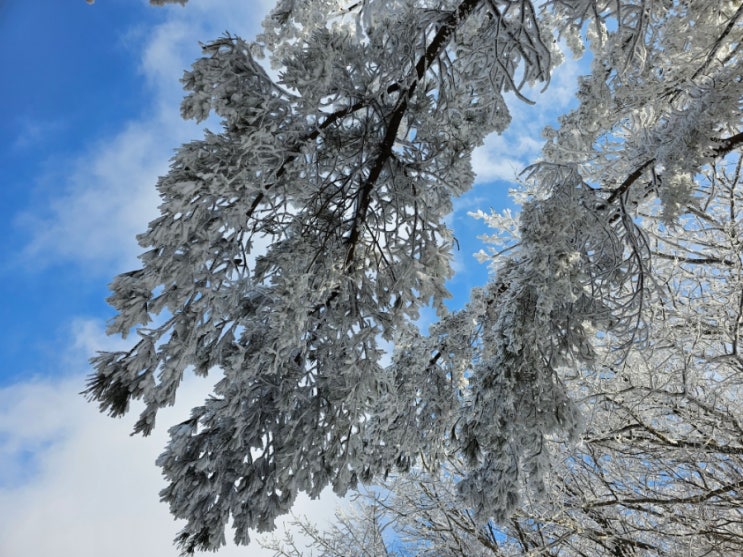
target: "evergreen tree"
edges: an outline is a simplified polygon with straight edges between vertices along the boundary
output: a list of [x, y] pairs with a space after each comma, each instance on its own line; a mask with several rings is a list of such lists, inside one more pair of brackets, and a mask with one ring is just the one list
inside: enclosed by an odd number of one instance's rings
[[[657, 261], [680, 257], [668, 248], [681, 243], [691, 259], [708, 257], [694, 239], [675, 238], [675, 229], [688, 218], [715, 218], [710, 212], [732, 198], [719, 186], [700, 196], [698, 174], [736, 157], [740, 141], [742, 4], [738, 1], [674, 0], [363, 0], [359, 2], [281, 0], [265, 21], [263, 34], [253, 43], [228, 35], [204, 46], [204, 54], [184, 76], [183, 117], [203, 120], [212, 112], [222, 118], [222, 129], [181, 147], [159, 184], [161, 214], [140, 237], [142, 268], [117, 276], [109, 302], [118, 310], [108, 333], [138, 336], [130, 351], [98, 354], [86, 393], [109, 415], [123, 415], [133, 399], [145, 402], [134, 432], [149, 434], [159, 409], [172, 403], [185, 370], [204, 375], [218, 368], [225, 376], [189, 420], [170, 428], [171, 440], [158, 462], [170, 484], [161, 494], [175, 516], [188, 520], [177, 541], [184, 551], [219, 548], [230, 518], [237, 543], [248, 543], [248, 528], [271, 529], [277, 516], [289, 510], [299, 490], [315, 497], [329, 484], [337, 493], [425, 462], [431, 470], [461, 461], [456, 491], [477, 522], [507, 521], [528, 496], [546, 497], [554, 442], [579, 439], [582, 415], [592, 420], [571, 377], [602, 372], [606, 350], [615, 357], [611, 372], [623, 377], [637, 346], [648, 363], [668, 340], [654, 315], [664, 287], [690, 304], [696, 292], [682, 265], [674, 265], [669, 279], [655, 271]], [[474, 293], [467, 309], [447, 316], [444, 306], [453, 238], [444, 221], [453, 200], [473, 184], [470, 155], [488, 134], [506, 129], [510, 117], [503, 95], [548, 80], [561, 55], [558, 38], [579, 52], [587, 46], [593, 57], [593, 73], [581, 79], [578, 108], [561, 118], [559, 130], [548, 130], [543, 156], [525, 175], [527, 201], [515, 226], [518, 242], [494, 263], [492, 283]], [[430, 304], [443, 319], [424, 336], [415, 325], [420, 309]], [[728, 321], [723, 357], [737, 362], [738, 320]], [[382, 366], [383, 341], [395, 345], [391, 366]], [[701, 295], [704, 313], [719, 309], [712, 292]], [[265, 56], [279, 74], [274, 80], [258, 60]], [[719, 378], [706, 367], [700, 376], [713, 384]], [[737, 270], [738, 254], [720, 256]], [[642, 216], [651, 209], [654, 229]]]

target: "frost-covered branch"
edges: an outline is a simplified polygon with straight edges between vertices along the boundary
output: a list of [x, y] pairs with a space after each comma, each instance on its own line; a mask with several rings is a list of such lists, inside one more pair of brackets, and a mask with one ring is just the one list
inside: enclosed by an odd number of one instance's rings
[[[221, 129], [180, 147], [159, 186], [162, 213], [140, 237], [142, 268], [117, 276], [109, 300], [118, 313], [108, 326], [110, 334], [138, 335], [130, 350], [98, 354], [86, 393], [104, 412], [121, 416], [134, 400], [145, 403], [134, 431], [150, 434], [159, 409], [173, 403], [184, 372], [224, 374], [211, 395], [186, 420], [170, 429], [171, 441], [159, 461], [169, 485], [161, 492], [176, 517], [187, 520], [178, 540], [184, 552], [219, 548], [230, 520], [238, 543], [248, 543], [250, 529], [271, 530], [276, 517], [289, 511], [300, 490], [316, 497], [329, 484], [341, 495], [361, 482], [414, 468], [424, 455], [432, 470], [457, 460], [457, 491], [477, 524], [495, 518], [504, 523], [534, 496], [547, 496], [554, 449], [592, 425], [583, 392], [568, 379], [605, 366], [608, 353], [624, 371], [635, 347], [655, 341], [652, 361], [665, 345], [654, 334], [655, 312], [673, 313], [714, 282], [693, 270], [702, 259], [734, 283], [739, 252], [714, 250], [722, 238], [700, 221], [678, 242], [666, 232], [701, 213], [717, 224], [720, 195], [731, 203], [726, 214], [738, 215], [732, 189], [705, 188], [706, 200], [699, 196], [698, 173], [735, 155], [741, 143], [740, 5], [727, 0], [711, 11], [707, 2], [467, 0], [329, 2], [281, 0], [266, 20], [263, 34], [252, 44], [230, 35], [204, 46], [204, 54], [184, 76], [183, 117], [203, 120], [212, 112], [222, 119]], [[494, 262], [492, 283], [475, 291], [467, 307], [449, 315], [443, 307], [454, 239], [445, 222], [454, 198], [472, 186], [471, 153], [489, 133], [503, 131], [511, 121], [503, 94], [547, 80], [559, 58], [558, 35], [578, 51], [586, 44], [593, 52], [593, 73], [581, 79], [578, 107], [548, 131], [543, 156], [524, 177], [528, 190], [512, 241]], [[737, 311], [709, 365], [739, 365], [737, 332], [743, 301], [725, 290], [724, 301]], [[613, 394], [591, 394], [594, 405], [614, 408], [619, 432], [640, 414]], [[700, 316], [698, 334], [685, 337], [691, 354], [708, 341], [717, 324]], [[416, 325], [421, 309], [432, 304], [443, 317], [424, 336]], [[533, 527], [524, 521], [517, 523], [523, 547], [535, 545]], [[275, 81], [257, 60], [265, 54], [280, 74]], [[611, 527], [615, 519], [602, 514], [593, 524], [596, 532]], [[612, 480], [592, 484], [602, 494], [618, 491]], [[655, 271], [670, 260], [679, 264], [677, 275]], [[390, 366], [384, 363], [385, 343], [395, 344]], [[683, 409], [708, 412], [694, 397]], [[702, 441], [700, 435], [687, 435], [686, 451]], [[652, 416], [642, 423], [661, 433]], [[738, 183], [712, 173], [718, 183]], [[639, 539], [624, 546], [653, 545]], [[713, 405], [714, 415], [731, 414]]]

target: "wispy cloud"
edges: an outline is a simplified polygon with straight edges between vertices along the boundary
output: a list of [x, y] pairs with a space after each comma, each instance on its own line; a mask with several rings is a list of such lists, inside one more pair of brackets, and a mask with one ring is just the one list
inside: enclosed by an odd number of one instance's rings
[[35, 206], [18, 216], [18, 221], [31, 237], [24, 251], [24, 259], [38, 267], [39, 263], [71, 262], [88, 268], [121, 270], [136, 265], [136, 255], [141, 252], [134, 239], [157, 214], [158, 199], [155, 187], [158, 177], [166, 172], [174, 149], [184, 141], [201, 136], [201, 126], [181, 120], [179, 107], [183, 92], [179, 81], [182, 74], [199, 55], [199, 44], [215, 38], [226, 31], [251, 37], [257, 33], [262, 15], [268, 8], [268, 2], [236, 2], [232, 0], [193, 0], [187, 7], [173, 6], [162, 8], [167, 13], [164, 21], [151, 27], [134, 29], [120, 38], [138, 62], [143, 79], [141, 94], [149, 95], [139, 117], [122, 124], [119, 132], [89, 145], [66, 166], [69, 172], [46, 179], [55, 181], [45, 206]]
[[76, 162], [72, 174], [68, 176], [64, 192], [50, 199], [44, 211], [26, 212], [19, 217], [19, 222], [30, 231], [32, 238], [25, 251], [25, 259], [50, 263], [68, 260], [82, 265], [107, 268], [112, 265], [133, 264], [139, 251], [134, 235], [143, 231], [147, 224], [156, 214], [157, 194], [153, 185], [157, 177], [167, 169], [167, 161], [162, 150], [162, 135], [144, 123], [130, 123], [119, 135], [103, 144], [92, 148], [87, 161], [82, 158]]
[[53, 120], [35, 120], [27, 116], [21, 116], [16, 119], [15, 125], [18, 130], [17, 136], [10, 146], [11, 152], [22, 152], [43, 145], [48, 137], [61, 132], [67, 125], [63, 117], [59, 117]]

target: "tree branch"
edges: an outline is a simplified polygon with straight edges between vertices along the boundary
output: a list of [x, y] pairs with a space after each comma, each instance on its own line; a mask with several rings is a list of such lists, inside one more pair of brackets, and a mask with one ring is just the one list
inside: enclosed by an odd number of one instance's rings
[[348, 251], [344, 262], [347, 269], [353, 261], [355, 250], [371, 200], [371, 193], [387, 161], [391, 155], [401, 122], [408, 107], [408, 102], [412, 97], [418, 85], [433, 62], [446, 47], [458, 24], [471, 14], [482, 0], [465, 0], [458, 7], [444, 22], [426, 49], [425, 53], [419, 59], [415, 66], [416, 74], [415, 78], [400, 98], [396, 107], [390, 116], [386, 134], [379, 147], [378, 155], [366, 179], [359, 189], [353, 223], [348, 239]]
[[[611, 204], [615, 201], [622, 195], [627, 192], [630, 188], [657, 159], [651, 158], [642, 164], [634, 171], [615, 189], [611, 193], [607, 199], [605, 204], [599, 208], [603, 208], [607, 205]], [[726, 155], [743, 143], [743, 132], [721, 140], [719, 145], [711, 154], [713, 158], [718, 158]]]
[[648, 497], [644, 497], [629, 499], [617, 499], [613, 500], [597, 501], [583, 505], [582, 508], [585, 510], [592, 508], [611, 506], [615, 505], [631, 507], [631, 506], [644, 504], [663, 505], [692, 504], [697, 504], [719, 496], [729, 492], [735, 492], [743, 489], [743, 481], [739, 481], [704, 493], [686, 497], [666, 498]]

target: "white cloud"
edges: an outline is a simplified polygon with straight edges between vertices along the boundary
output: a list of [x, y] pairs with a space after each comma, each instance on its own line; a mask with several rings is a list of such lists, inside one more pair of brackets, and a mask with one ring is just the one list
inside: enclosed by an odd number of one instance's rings
[[575, 101], [575, 93], [577, 86], [577, 77], [582, 71], [587, 70], [585, 61], [569, 58], [554, 70], [551, 83], [545, 91], [535, 88], [525, 93], [526, 97], [533, 101], [535, 105], [529, 105], [516, 98], [512, 93], [505, 96], [512, 118], [511, 126], [501, 135], [493, 134], [487, 137], [483, 145], [473, 153], [472, 161], [476, 176], [476, 185], [499, 180], [514, 182], [519, 173], [528, 165], [534, 162], [539, 155], [544, 142], [540, 133], [547, 124], [554, 125], [557, 116], [567, 111]]
[[472, 156], [472, 163], [476, 173], [476, 183], [479, 184], [500, 180], [508, 182], [514, 182], [525, 166], [523, 158], [517, 158], [503, 155], [496, 145], [505, 143], [502, 136], [490, 136], [486, 140], [483, 146], [475, 151]]
[[[176, 557], [178, 553], [171, 542], [180, 527], [170, 516], [166, 505], [158, 501], [158, 492], [164, 485], [154, 461], [165, 445], [167, 426], [187, 416], [191, 407], [202, 402], [209, 384], [202, 379], [192, 377], [183, 383], [176, 406], [161, 413], [159, 428], [149, 438], [129, 437], [133, 418], [115, 420], [99, 414], [95, 405], [87, 403], [78, 393], [84, 386], [84, 375], [73, 370], [87, 369], [83, 359], [94, 350], [119, 348], [119, 342], [105, 337], [100, 322], [80, 320], [76, 322], [71, 352], [64, 356], [72, 371], [63, 378], [32, 380], [0, 389], [0, 517], [0, 556], [17, 557], [56, 555], [83, 557]], [[321, 524], [331, 519], [337, 499], [330, 494], [317, 501], [301, 498], [295, 507], [295, 513], [308, 515]], [[271, 555], [253, 543], [248, 549], [230, 544], [219, 553], [220, 557]]]

